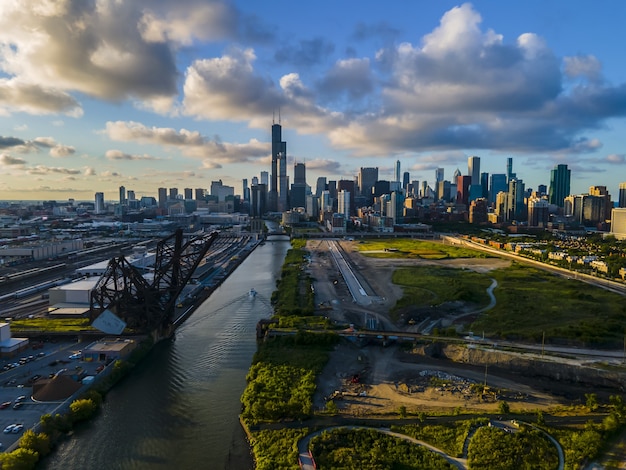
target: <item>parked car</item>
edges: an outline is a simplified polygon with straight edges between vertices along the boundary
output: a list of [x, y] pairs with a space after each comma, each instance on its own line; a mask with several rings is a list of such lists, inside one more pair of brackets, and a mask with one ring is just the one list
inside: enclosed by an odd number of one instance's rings
[[72, 360], [77, 360], [81, 359], [82, 355], [80, 352], [78, 352], [69, 356], [69, 359]]
[[11, 401], [7, 401], [0, 404], [0, 409], [5, 409], [9, 407], [12, 403]]
[[22, 396], [18, 396], [15, 400], [16, 403], [21, 402], [23, 402], [27, 397], [24, 395], [20, 395]]
[[22, 431], [24, 426], [22, 425], [24, 424], [15, 424], [12, 430], [10, 431], [15, 434], [16, 434]]
[[23, 402], [16, 402], [13, 407], [14, 410], [16, 410], [22, 407], [23, 406]]
[[11, 424], [7, 426], [6, 426], [3, 431], [6, 434], [8, 434], [12, 432], [16, 425], [17, 424]]

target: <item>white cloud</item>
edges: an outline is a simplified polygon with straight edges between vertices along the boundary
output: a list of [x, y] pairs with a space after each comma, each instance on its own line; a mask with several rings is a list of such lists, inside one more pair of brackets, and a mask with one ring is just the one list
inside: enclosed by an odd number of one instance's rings
[[[17, 78], [6, 79], [0, 78], [0, 113], [6, 114], [10, 114], [14, 112], [24, 112], [38, 115], [62, 113], [72, 117], [78, 117], [82, 116], [82, 109], [77, 100], [64, 91], [35, 83], [29, 83]], [[0, 47], [0, 71], [2, 67], [1, 54], [2, 50]]]
[[[154, 144], [177, 149], [187, 156], [204, 159], [203, 166], [208, 167], [216, 162], [235, 162], [252, 161], [270, 154], [270, 144], [253, 139], [245, 143], [224, 143], [218, 137], [208, 138], [195, 131], [190, 131], [185, 129], [177, 130], [169, 128], [148, 127], [140, 123], [134, 122], [117, 121], [115, 122], [107, 122], [104, 133], [113, 140], [127, 142], [134, 142], [146, 144]], [[208, 159], [214, 163], [207, 163]]]
[[121, 161], [119, 160], [132, 161], [138, 161], [161, 160], [157, 157], [145, 154], [143, 155], [131, 154], [125, 153], [119, 150], [109, 150], [104, 154], [107, 159], [115, 161], [116, 160]]
[[13, 157], [8, 154], [4, 153], [0, 154], [0, 164], [3, 166], [17, 166], [26, 164], [26, 161], [20, 158]]

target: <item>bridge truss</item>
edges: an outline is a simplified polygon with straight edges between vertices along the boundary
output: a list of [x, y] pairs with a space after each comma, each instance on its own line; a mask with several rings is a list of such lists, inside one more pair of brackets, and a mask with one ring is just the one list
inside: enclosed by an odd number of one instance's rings
[[178, 229], [175, 233], [161, 240], [157, 245], [153, 277], [151, 278], [134, 266], [123, 256], [115, 257], [110, 260], [107, 268], [92, 291], [90, 306], [90, 318], [92, 322], [107, 310], [126, 323], [126, 327], [137, 333], [156, 332], [162, 335], [171, 333], [171, 327], [177, 299], [193, 273], [207, 253], [210, 247], [218, 236], [217, 232], [187, 237], [183, 235], [182, 229]]

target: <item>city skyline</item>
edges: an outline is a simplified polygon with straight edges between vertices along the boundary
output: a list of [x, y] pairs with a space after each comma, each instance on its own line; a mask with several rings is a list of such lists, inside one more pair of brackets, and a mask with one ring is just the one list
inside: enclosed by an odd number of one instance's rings
[[120, 185], [133, 190], [137, 197], [155, 196], [158, 187], [207, 188], [214, 179], [241, 190], [241, 183], [272, 169], [272, 122], [282, 122], [282, 141], [287, 142], [287, 176], [292, 183], [294, 163], [305, 163], [309, 186], [323, 175], [330, 180], [353, 179], [361, 167], [378, 167], [380, 180], [395, 180], [396, 161], [412, 180], [426, 181], [434, 188], [436, 168], [444, 168], [446, 181], [458, 167], [465, 174], [469, 156], [479, 156], [482, 172], [506, 173], [506, 158], [513, 158], [515, 170], [529, 188], [549, 184], [551, 168], [564, 163], [572, 170], [571, 193], [583, 193], [593, 185], [605, 185], [615, 199], [624, 173], [626, 157], [622, 135], [626, 129], [626, 71], [621, 62], [620, 39], [626, 34], [620, 24], [626, 6], [616, 1], [601, 9], [588, 0], [562, 6], [532, 1], [517, 5], [496, 5], [486, 2], [463, 3], [446, 1], [420, 4], [364, 2], [297, 4], [278, 1], [270, 7], [245, 1], [115, 2], [107, 0], [70, 7], [71, 2], [39, 2], [24, 5], [18, 1], [2, 2], [0, 13], [0, 200], [92, 200], [96, 192], [103, 192], [107, 200], [115, 200]]

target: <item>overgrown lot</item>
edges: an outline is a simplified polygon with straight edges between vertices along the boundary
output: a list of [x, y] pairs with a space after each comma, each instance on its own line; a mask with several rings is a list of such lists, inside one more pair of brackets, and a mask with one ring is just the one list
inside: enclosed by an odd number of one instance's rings
[[439, 242], [435, 242], [411, 239], [393, 239], [382, 239], [362, 241], [357, 245], [360, 252], [365, 256], [381, 258], [408, 258], [436, 260], [458, 258], [486, 258], [491, 256], [487, 253], [453, 245], [446, 245]]

